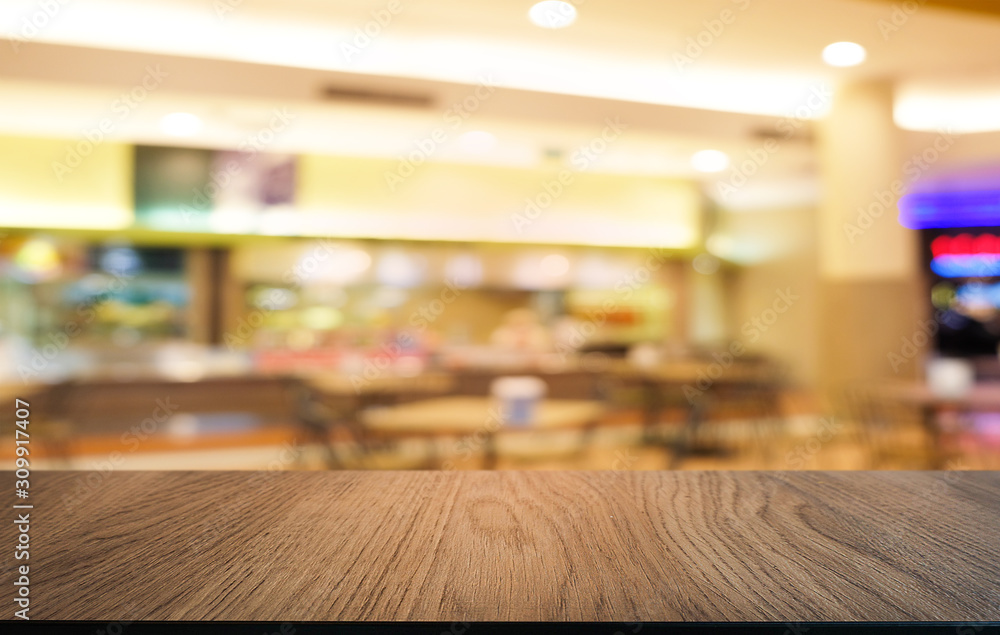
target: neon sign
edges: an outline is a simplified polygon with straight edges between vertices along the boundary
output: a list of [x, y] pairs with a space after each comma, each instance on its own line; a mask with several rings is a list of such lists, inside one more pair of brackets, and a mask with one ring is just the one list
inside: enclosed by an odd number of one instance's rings
[[[989, 285], [980, 284], [964, 285], [956, 289], [956, 300], [960, 306], [968, 308], [981, 308], [985, 307], [994, 308], [1000, 308], [1000, 283]], [[963, 314], [967, 311], [961, 311]]]
[[988, 227], [1000, 225], [1000, 190], [982, 190], [978, 191], [934, 192], [915, 193], [904, 196], [899, 201], [899, 223], [905, 227], [914, 229], [973, 227]]
[[930, 246], [933, 256], [930, 266], [937, 275], [948, 278], [1000, 276], [1000, 236], [992, 234], [983, 234], [975, 236], [971, 234], [962, 234], [954, 236], [940, 236], [933, 240]]

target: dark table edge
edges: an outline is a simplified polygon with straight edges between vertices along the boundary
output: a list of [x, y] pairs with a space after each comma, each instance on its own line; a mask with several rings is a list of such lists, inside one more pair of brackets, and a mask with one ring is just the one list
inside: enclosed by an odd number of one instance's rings
[[127, 635], [143, 633], [158, 635], [195, 634], [312, 635], [326, 634], [375, 635], [494, 635], [513, 633], [520, 635], [548, 634], [567, 635], [630, 635], [634, 634], [711, 635], [735, 634], [742, 635], [1000, 635], [1000, 621], [978, 622], [643, 622], [620, 623], [616, 622], [295, 622], [241, 621], [116, 621], [4, 620], [6, 632], [29, 632], [101, 635]]

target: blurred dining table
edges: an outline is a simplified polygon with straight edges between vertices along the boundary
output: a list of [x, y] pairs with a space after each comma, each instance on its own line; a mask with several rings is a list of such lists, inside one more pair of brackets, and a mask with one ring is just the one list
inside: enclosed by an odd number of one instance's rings
[[45, 391], [49, 387], [45, 384], [34, 382], [13, 382], [5, 381], [0, 383], [0, 404], [8, 404], [13, 406], [15, 399], [26, 400]]
[[303, 376], [303, 380], [317, 390], [329, 396], [350, 397], [367, 400], [410, 394], [428, 394], [448, 392], [454, 384], [453, 374], [438, 372], [428, 372], [412, 375], [390, 374], [380, 374], [373, 377], [336, 372], [338, 373], [314, 373]]
[[408, 438], [435, 439], [439, 438], [472, 437], [481, 444], [484, 453], [483, 468], [494, 469], [497, 463], [496, 437], [499, 433], [568, 430], [592, 431], [599, 423], [606, 407], [599, 401], [582, 400], [544, 399], [538, 402], [529, 421], [523, 424], [510, 421], [508, 413], [498, 400], [492, 397], [450, 396], [417, 401], [385, 408], [374, 408], [362, 413], [362, 420], [366, 433], [371, 437], [382, 440]]
[[941, 468], [944, 462], [943, 441], [946, 431], [941, 423], [941, 415], [947, 412], [953, 412], [962, 415], [978, 412], [987, 412], [1000, 413], [1000, 382], [979, 382], [972, 385], [968, 390], [952, 393], [936, 391], [929, 383], [921, 380], [890, 382], [878, 387], [878, 392], [882, 398], [900, 405], [917, 409], [922, 426], [931, 439], [932, 467]]
[[731, 357], [675, 359], [644, 364], [625, 359], [613, 361], [608, 370], [621, 382], [636, 385], [640, 388], [643, 414], [643, 438], [646, 443], [653, 443], [657, 441], [654, 431], [662, 422], [664, 411], [669, 405], [685, 410], [682, 430], [675, 440], [668, 442], [673, 450], [669, 465], [674, 469], [694, 451], [695, 440], [711, 409], [721, 406], [730, 408], [752, 408], [755, 414], [761, 414], [768, 420], [781, 421], [779, 399], [780, 385], [778, 371], [771, 364], [758, 361], [739, 360]]
[[945, 408], [967, 411], [993, 411], [1000, 412], [1000, 382], [981, 382], [973, 384], [967, 391], [952, 394], [935, 391], [929, 383], [922, 381], [902, 381], [886, 384], [882, 389], [884, 394], [900, 401], [932, 411]]

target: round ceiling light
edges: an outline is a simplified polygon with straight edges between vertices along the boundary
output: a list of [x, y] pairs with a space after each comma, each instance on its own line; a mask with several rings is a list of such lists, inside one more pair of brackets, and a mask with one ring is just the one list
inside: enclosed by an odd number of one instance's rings
[[730, 165], [730, 158], [723, 152], [716, 150], [703, 150], [694, 154], [691, 158], [691, 164], [694, 169], [700, 172], [710, 173], [723, 171]]
[[866, 59], [867, 54], [865, 48], [857, 43], [849, 42], [837, 42], [827, 46], [823, 49], [822, 56], [824, 62], [831, 66], [840, 67], [847, 67], [859, 65]]
[[571, 3], [558, 0], [545, 0], [532, 6], [529, 12], [529, 18], [536, 25], [543, 28], [554, 29], [564, 28], [571, 25], [576, 19], [577, 15], [576, 9]]

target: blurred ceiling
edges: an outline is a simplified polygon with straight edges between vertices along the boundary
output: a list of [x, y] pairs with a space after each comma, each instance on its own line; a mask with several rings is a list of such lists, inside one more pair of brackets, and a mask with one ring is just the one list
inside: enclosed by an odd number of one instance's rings
[[[405, 0], [78, 0], [53, 3], [59, 10], [40, 28], [26, 28], [23, 21], [41, 10], [34, 0], [5, 0], [0, 21], [15, 40], [252, 62], [383, 76], [472, 83], [488, 72], [504, 87], [681, 106], [780, 115], [797, 105], [811, 83], [893, 77], [896, 81], [960, 76], [972, 79], [995, 70], [992, 61], [1000, 58], [1000, 21], [914, 1], [915, 10], [894, 18], [894, 4], [857, 0], [717, 0], [704, 2], [648, 0], [580, 1], [577, 20], [569, 29], [539, 29], [526, 18], [533, 1]], [[819, 58], [824, 45], [843, 40], [858, 42], [869, 50], [869, 62], [853, 69], [830, 69]]]
[[[946, 126], [971, 132], [1000, 130], [1000, 19], [940, 5], [990, 9], [996, 2], [914, 0], [912, 12], [880, 0], [655, 0], [577, 1], [578, 19], [569, 29], [539, 29], [526, 18], [533, 1], [439, 0], [56, 0], [48, 13], [34, 0], [5, 0], [0, 7], [0, 32], [9, 35], [0, 45], [0, 132], [75, 137], [107, 113], [121, 93], [137, 85], [157, 64], [167, 76], [107, 134], [109, 138], [138, 142], [235, 146], [263, 126], [276, 108], [296, 113], [296, 125], [274, 142], [274, 150], [393, 157], [407, 153], [462, 103], [476, 105], [433, 159], [487, 164], [536, 166], [571, 153], [600, 134], [608, 118], [619, 118], [629, 130], [590, 166], [601, 171], [694, 177], [688, 159], [695, 150], [714, 147], [737, 159], [760, 148], [766, 139], [781, 138], [784, 150], [762, 167], [761, 177], [739, 194], [751, 204], [775, 204], [777, 192], [794, 193], [790, 205], [814, 196], [815, 159], [811, 150], [808, 120], [826, 113], [831, 88], [841, 82], [891, 81], [897, 88], [897, 121], [905, 128], [927, 131]], [[830, 68], [819, 57], [825, 44], [847, 40], [865, 45], [869, 59], [857, 68]], [[198, 138], [169, 138], [157, 125], [163, 115], [177, 111], [194, 112], [207, 123]], [[471, 131], [487, 131], [497, 139], [493, 149], [468, 151], [460, 137]], [[486, 99], [467, 101], [484, 81], [495, 88]]]
[[[931, 6], [944, 8], [978, 12], [1000, 17], [1000, 5], [994, 0], [921, 0], [921, 4], [925, 3]], [[882, 2], [890, 4], [895, 0], [870, 0], [877, 2]]]

